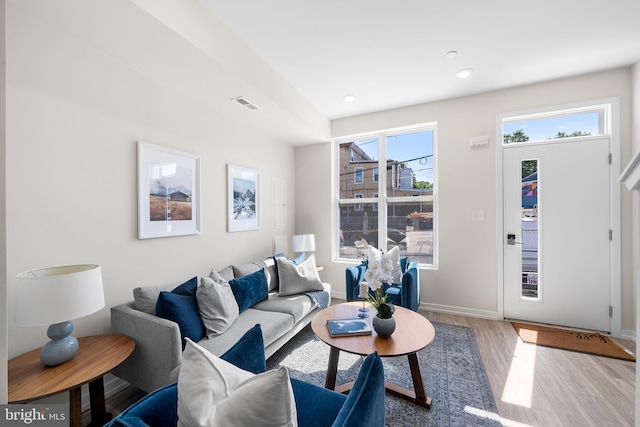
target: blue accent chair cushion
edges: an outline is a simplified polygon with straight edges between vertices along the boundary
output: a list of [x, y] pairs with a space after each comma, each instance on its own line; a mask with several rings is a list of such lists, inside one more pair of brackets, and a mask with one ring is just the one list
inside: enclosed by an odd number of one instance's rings
[[[384, 373], [381, 359], [376, 352], [367, 356], [358, 374], [353, 388], [348, 396], [295, 379], [291, 380], [296, 406], [299, 427], [381, 427], [385, 425], [385, 402]], [[162, 427], [168, 426], [175, 427], [177, 423], [177, 383], [156, 390], [128, 408], [105, 426], [112, 427], [141, 427], [145, 426]], [[221, 358], [243, 369], [256, 373], [264, 372], [265, 368], [264, 345], [260, 326], [256, 325], [250, 330], [229, 350]]]
[[[388, 296], [387, 301], [393, 304], [416, 311], [418, 310], [420, 294], [419, 289], [419, 271], [417, 262], [411, 261], [406, 257], [400, 258], [400, 264], [402, 272], [402, 282], [398, 284], [388, 285], [384, 284], [384, 290]], [[347, 301], [357, 301], [359, 292], [359, 283], [364, 280], [364, 275], [367, 268], [366, 261], [356, 266], [347, 267], [345, 271], [346, 287], [346, 297]]]
[[263, 268], [251, 274], [235, 279], [233, 279], [228, 282], [237, 301], [240, 313], [255, 304], [268, 298], [268, 290], [269, 286], [265, 272]]

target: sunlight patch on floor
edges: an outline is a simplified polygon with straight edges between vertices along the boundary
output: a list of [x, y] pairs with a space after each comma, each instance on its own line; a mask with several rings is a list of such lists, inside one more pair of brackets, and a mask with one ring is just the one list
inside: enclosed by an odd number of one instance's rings
[[531, 408], [533, 395], [536, 355], [536, 345], [527, 344], [518, 339], [503, 392], [502, 401], [508, 403], [524, 407]]
[[515, 421], [502, 418], [498, 414], [491, 412], [486, 411], [475, 407], [465, 406], [464, 411], [470, 414], [475, 415], [481, 418], [495, 420], [500, 422], [503, 427], [533, 427], [531, 425]]

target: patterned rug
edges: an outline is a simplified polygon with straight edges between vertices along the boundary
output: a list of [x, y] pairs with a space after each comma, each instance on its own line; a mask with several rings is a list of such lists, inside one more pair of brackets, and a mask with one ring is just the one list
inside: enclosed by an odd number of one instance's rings
[[[498, 419], [496, 405], [480, 355], [473, 330], [465, 327], [433, 322], [437, 336], [432, 343], [418, 353], [418, 357], [424, 379], [427, 395], [433, 398], [431, 410], [426, 409], [386, 393], [386, 426], [502, 426]], [[287, 366], [292, 377], [320, 386], [324, 386], [330, 347], [316, 338], [309, 325], [287, 344], [267, 360], [267, 369], [272, 369], [282, 365]], [[403, 357], [383, 358], [386, 378], [406, 388], [413, 389], [407, 358]], [[341, 351], [338, 368], [337, 384], [353, 381], [364, 358]]]

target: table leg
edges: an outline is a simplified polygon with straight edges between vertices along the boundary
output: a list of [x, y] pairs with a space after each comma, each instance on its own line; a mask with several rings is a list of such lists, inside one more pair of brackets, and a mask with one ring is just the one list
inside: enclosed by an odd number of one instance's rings
[[90, 426], [102, 426], [113, 418], [111, 414], [106, 412], [105, 396], [104, 391], [104, 383], [103, 376], [89, 382], [90, 403], [91, 411], [91, 422]]
[[416, 399], [417, 400], [424, 403], [426, 407], [430, 407], [431, 403], [431, 398], [427, 397], [419, 363], [417, 353], [410, 353], [408, 357], [414, 388]]
[[70, 426], [73, 427], [82, 427], [82, 421], [81, 398], [81, 387], [77, 387], [70, 390]]
[[325, 384], [325, 388], [332, 390], [335, 390], [336, 381], [339, 356], [340, 350], [330, 346], [330, 351], [329, 360], [326, 378]]
[[385, 382], [385, 389], [390, 393], [426, 408], [430, 409], [432, 401], [431, 397], [426, 396], [424, 384], [418, 360], [417, 353], [410, 353], [408, 358], [412, 379], [414, 386], [414, 391], [410, 390], [390, 382]]

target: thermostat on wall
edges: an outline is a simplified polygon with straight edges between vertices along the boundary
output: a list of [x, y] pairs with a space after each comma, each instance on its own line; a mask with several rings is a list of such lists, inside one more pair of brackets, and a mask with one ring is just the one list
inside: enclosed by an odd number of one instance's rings
[[488, 145], [489, 141], [489, 137], [487, 136], [474, 136], [476, 137], [471, 137], [470, 141], [470, 145], [472, 148], [475, 147], [480, 147]]

